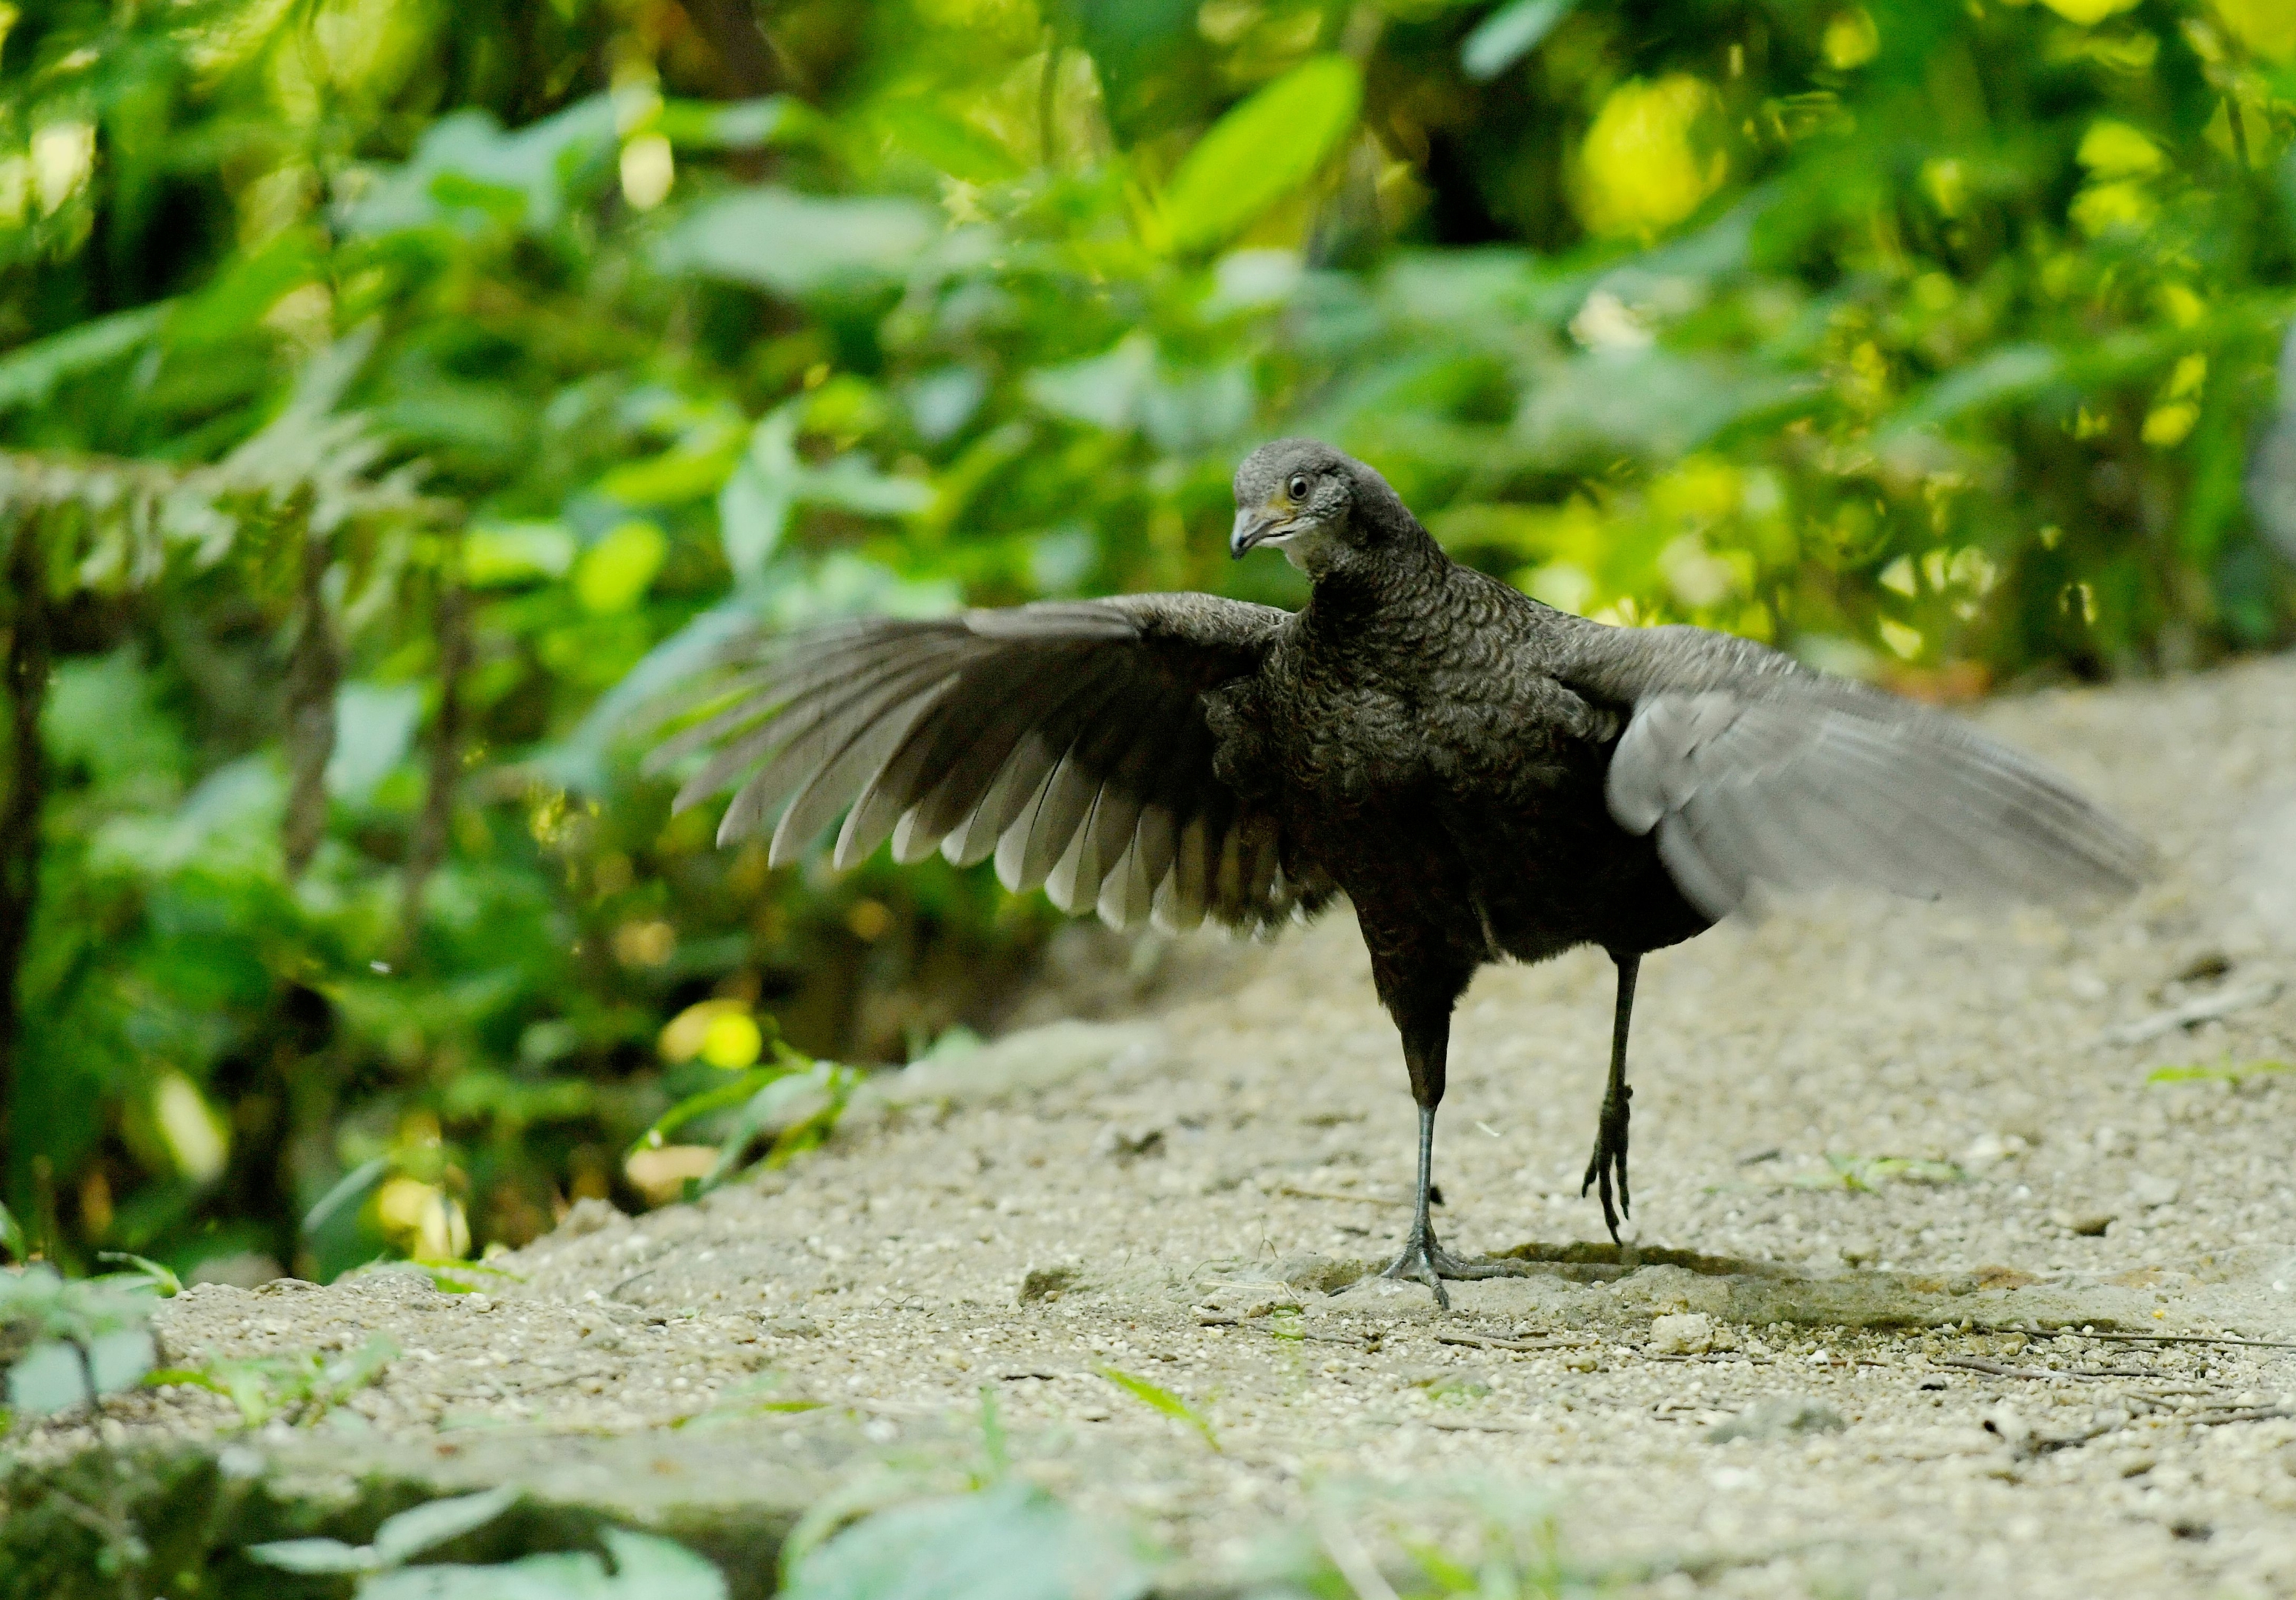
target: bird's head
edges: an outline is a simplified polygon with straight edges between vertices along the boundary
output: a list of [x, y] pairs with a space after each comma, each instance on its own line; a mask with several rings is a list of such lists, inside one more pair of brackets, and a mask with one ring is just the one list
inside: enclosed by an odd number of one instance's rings
[[1264, 445], [1251, 454], [1238, 469], [1234, 481], [1236, 512], [1230, 544], [1231, 555], [1238, 558], [1263, 545], [1280, 550], [1294, 567], [1316, 578], [1373, 552], [1400, 529], [1417, 527], [1390, 487], [1372, 468], [1316, 440], [1288, 438]]

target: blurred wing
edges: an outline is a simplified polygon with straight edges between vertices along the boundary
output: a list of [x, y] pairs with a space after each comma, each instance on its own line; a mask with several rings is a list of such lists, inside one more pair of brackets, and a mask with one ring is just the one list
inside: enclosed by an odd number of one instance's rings
[[1109, 923], [1192, 926], [1207, 916], [1231, 926], [1262, 926], [1329, 898], [1330, 886], [1285, 847], [1274, 818], [1217, 777], [1203, 695], [1257, 669], [1287, 612], [1193, 594], [1044, 603], [923, 620], [866, 619], [744, 647], [733, 677], [715, 682], [698, 701], [715, 710], [654, 752], [655, 767], [710, 752], [676, 797], [680, 808], [736, 784], [718, 834], [721, 844], [772, 826], [770, 858], [776, 865], [798, 855], [842, 812], [834, 864], [853, 866], [890, 837], [897, 860], [914, 863], [937, 849], [960, 866], [995, 857], [999, 879], [1016, 891], [1041, 885], [1065, 911], [1095, 909]]
[[1634, 833], [1652, 833], [1676, 886], [1702, 911], [1718, 919], [1737, 907], [1756, 882], [1785, 890], [1853, 882], [1928, 898], [1948, 895], [2051, 901], [2131, 892], [2151, 872], [2149, 847], [2044, 767], [1951, 719], [1881, 693], [1811, 672], [1761, 647], [1693, 629], [1606, 630], [1578, 685], [1633, 707], [1607, 771], [1606, 799], [1613, 818]]

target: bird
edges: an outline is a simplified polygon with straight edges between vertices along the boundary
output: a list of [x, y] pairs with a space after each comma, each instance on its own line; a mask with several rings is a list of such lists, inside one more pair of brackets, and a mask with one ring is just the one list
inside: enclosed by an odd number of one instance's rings
[[926, 619], [864, 618], [742, 641], [667, 717], [653, 767], [687, 770], [677, 807], [732, 789], [717, 835], [726, 844], [767, 831], [774, 864], [800, 857], [836, 824], [833, 866], [850, 867], [889, 840], [896, 861], [994, 862], [1002, 882], [1114, 924], [1269, 931], [1342, 899], [1352, 908], [1419, 1113], [1413, 1221], [1386, 1277], [1422, 1283], [1447, 1309], [1446, 1282], [1519, 1273], [1522, 1261], [1453, 1255], [1431, 1225], [1434, 1139], [1454, 1006], [1483, 964], [1545, 960], [1587, 944], [1607, 952], [1617, 977], [1608, 1075], [1581, 1194], [1595, 1189], [1613, 1243], [1630, 1208], [1628, 1040], [1640, 962], [1772, 894], [1847, 882], [1899, 893], [2061, 901], [2129, 893], [2152, 873], [2148, 845], [2045, 767], [1948, 716], [1742, 638], [1688, 626], [1616, 627], [1557, 610], [1449, 557], [1378, 471], [1317, 440], [1285, 438], [1256, 448], [1235, 472], [1232, 556], [1275, 550], [1307, 576], [1310, 597], [1298, 611], [1193, 592], [1046, 601]]

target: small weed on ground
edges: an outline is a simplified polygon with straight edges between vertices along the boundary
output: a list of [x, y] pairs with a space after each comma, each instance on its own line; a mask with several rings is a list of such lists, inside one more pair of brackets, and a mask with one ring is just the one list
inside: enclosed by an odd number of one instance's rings
[[314, 1351], [291, 1356], [217, 1361], [193, 1367], [160, 1369], [144, 1376], [146, 1386], [190, 1385], [225, 1396], [238, 1408], [244, 1426], [255, 1429], [278, 1416], [297, 1426], [313, 1424], [359, 1390], [373, 1383], [400, 1352], [389, 1336], [376, 1333], [356, 1351], [332, 1361]]

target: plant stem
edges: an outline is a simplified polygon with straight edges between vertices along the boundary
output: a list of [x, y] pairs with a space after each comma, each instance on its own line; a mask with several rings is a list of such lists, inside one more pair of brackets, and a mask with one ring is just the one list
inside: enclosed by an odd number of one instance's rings
[[12, 1153], [11, 1111], [20, 1045], [20, 973], [38, 898], [45, 762], [40, 727], [50, 681], [52, 646], [40, 516], [29, 510], [19, 515], [8, 552], [8, 587], [15, 597], [4, 675], [11, 723], [10, 768], [4, 798], [0, 798], [0, 1170]]
[[326, 813], [324, 775], [337, 738], [336, 700], [341, 672], [340, 652], [332, 636], [322, 586], [327, 564], [327, 546], [309, 534], [308, 497], [300, 497], [291, 514], [291, 529], [299, 546], [299, 631], [291, 654], [287, 677], [287, 739], [291, 771], [291, 789], [283, 827], [283, 849], [289, 879], [297, 879], [307, 869], [324, 833]]
[[422, 897], [428, 880], [444, 859], [462, 759], [463, 711], [462, 688], [472, 658], [470, 598], [460, 579], [461, 541], [459, 536], [448, 544], [450, 569], [441, 578], [436, 609], [440, 700], [430, 743], [427, 794], [409, 853], [404, 884], [401, 933], [403, 959], [412, 959], [420, 931]]

